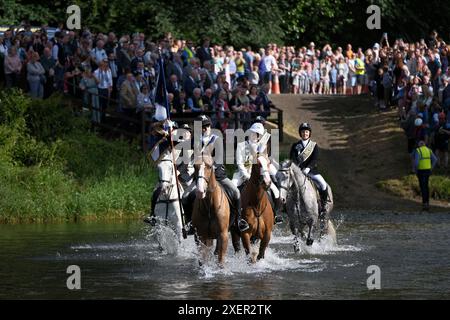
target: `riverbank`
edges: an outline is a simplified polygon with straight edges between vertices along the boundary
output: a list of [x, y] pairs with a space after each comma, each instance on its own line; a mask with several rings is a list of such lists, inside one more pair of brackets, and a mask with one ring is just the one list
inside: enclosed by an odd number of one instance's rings
[[44, 101], [32, 100], [19, 92], [8, 93], [4, 91], [0, 94], [1, 107], [0, 112], [0, 223], [43, 222], [138, 218], [146, 214], [149, 210], [151, 191], [157, 179], [156, 172], [144, 158], [136, 143], [131, 145], [126, 142], [105, 140], [90, 130], [90, 120], [83, 116], [74, 116], [70, 103], [61, 96], [56, 96]]
[[[336, 209], [355, 210], [369, 210], [407, 212], [416, 212], [421, 210], [421, 199], [419, 195], [417, 178], [410, 176], [410, 161], [406, 149], [406, 138], [398, 124], [395, 111], [379, 113], [368, 96], [323, 96], [301, 95], [274, 95], [270, 97], [280, 109], [284, 110], [285, 140], [281, 149], [286, 151], [292, 142], [298, 140], [298, 125], [302, 122], [309, 122], [312, 126], [312, 139], [318, 142], [321, 148], [319, 164], [320, 170], [333, 189]], [[431, 201], [431, 211], [450, 211], [450, 180], [447, 173], [436, 170], [431, 181], [432, 196], [436, 198]]]

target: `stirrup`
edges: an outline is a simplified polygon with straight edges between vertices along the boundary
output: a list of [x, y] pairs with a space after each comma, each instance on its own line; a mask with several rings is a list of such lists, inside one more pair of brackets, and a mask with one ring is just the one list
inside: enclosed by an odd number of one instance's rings
[[281, 216], [275, 215], [274, 223], [277, 225], [277, 224], [281, 224], [283, 222], [283, 218]]
[[249, 225], [246, 220], [240, 219], [238, 223], [238, 227], [240, 232], [243, 232], [249, 229]]

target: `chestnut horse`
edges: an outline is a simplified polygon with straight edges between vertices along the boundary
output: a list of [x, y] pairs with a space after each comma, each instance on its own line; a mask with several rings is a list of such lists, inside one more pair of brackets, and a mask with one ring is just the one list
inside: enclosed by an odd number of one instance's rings
[[256, 238], [261, 240], [257, 259], [263, 259], [265, 252], [270, 240], [272, 231], [274, 224], [274, 217], [273, 210], [268, 198], [267, 191], [271, 183], [271, 179], [269, 173], [269, 161], [267, 157], [259, 155], [257, 163], [252, 165], [251, 175], [242, 192], [241, 196], [242, 208], [242, 218], [246, 220], [251, 228], [241, 233], [242, 241], [246, 254], [250, 254], [250, 241]]
[[228, 235], [230, 220], [230, 208], [227, 196], [217, 181], [215, 175], [212, 157], [203, 155], [201, 163], [194, 166], [197, 174], [197, 183], [196, 198], [194, 201], [192, 219], [192, 224], [196, 231], [196, 241], [199, 246], [199, 242], [203, 244], [201, 252], [204, 260], [207, 254], [207, 247], [211, 247], [213, 243], [213, 239], [217, 239], [216, 251], [218, 255], [219, 264], [223, 265], [227, 251], [228, 241]]

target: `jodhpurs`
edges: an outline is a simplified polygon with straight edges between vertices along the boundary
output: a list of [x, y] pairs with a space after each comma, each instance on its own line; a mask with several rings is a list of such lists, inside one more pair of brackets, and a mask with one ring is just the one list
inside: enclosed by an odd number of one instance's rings
[[327, 188], [327, 184], [323, 177], [319, 174], [314, 175], [312, 174], [307, 175], [319, 186], [320, 190], [325, 191]]

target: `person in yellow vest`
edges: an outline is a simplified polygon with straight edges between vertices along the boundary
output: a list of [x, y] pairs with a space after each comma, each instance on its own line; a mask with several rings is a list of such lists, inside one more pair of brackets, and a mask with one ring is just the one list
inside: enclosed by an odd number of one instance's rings
[[414, 165], [413, 169], [417, 175], [422, 196], [423, 210], [429, 210], [429, 179], [432, 171], [434, 167], [437, 162], [437, 158], [431, 150], [426, 145], [424, 140], [420, 140], [417, 147], [414, 151]]
[[361, 53], [360, 53], [355, 60], [355, 67], [356, 73], [355, 71], [357, 82], [357, 94], [360, 95], [362, 90], [362, 86], [364, 85], [365, 81], [365, 64], [363, 60], [365, 54]]
[[193, 48], [193, 42], [190, 40], [189, 39], [186, 43], [186, 45], [183, 49], [181, 55], [181, 56], [183, 63], [183, 67], [187, 66], [192, 58], [195, 57], [195, 56]]

